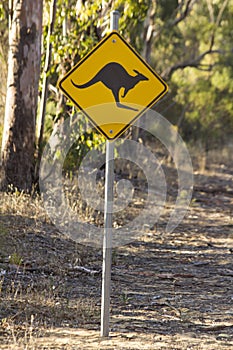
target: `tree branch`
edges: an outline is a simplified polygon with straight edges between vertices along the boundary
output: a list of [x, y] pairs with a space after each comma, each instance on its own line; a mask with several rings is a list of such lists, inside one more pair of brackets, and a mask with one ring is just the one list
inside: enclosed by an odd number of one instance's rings
[[182, 12], [178, 18], [174, 19], [173, 23], [172, 21], [172, 26], [175, 26], [176, 25], [186, 18], [190, 12], [193, 7], [193, 5], [198, 1], [196, 0], [187, 0], [184, 11]]
[[208, 70], [210, 69], [211, 65], [207, 65], [201, 64], [201, 62], [204, 58], [206, 56], [210, 54], [221, 54], [225, 51], [217, 50], [207, 50], [193, 60], [186, 60], [180, 63], [178, 63], [170, 67], [163, 72], [162, 75], [165, 79], [169, 79], [174, 72], [175, 71], [179, 69], [183, 69], [187, 67], [192, 67], [203, 70], [204, 65], [209, 67]]
[[222, 19], [223, 13], [229, 1], [230, 0], [225, 0], [222, 5], [219, 11], [218, 15], [216, 19], [215, 24], [210, 40], [210, 48], [208, 49], [212, 50], [213, 47], [215, 42], [215, 37], [216, 31], [220, 24]]
[[[227, 51], [221, 50], [213, 50], [213, 49], [215, 42], [215, 37], [217, 29], [219, 26], [221, 22], [223, 15], [225, 9], [229, 1], [230, 0], [225, 0], [222, 4], [221, 8], [219, 10], [216, 20], [214, 24], [214, 28], [210, 38], [209, 49], [204, 52], [197, 57], [193, 59], [186, 60], [180, 63], [178, 63], [166, 69], [161, 75], [167, 79], [169, 79], [175, 70], [187, 68], [188, 67], [192, 67], [205, 71], [211, 71], [214, 65], [202, 64], [201, 63], [201, 62], [204, 58], [205, 57], [210, 54], [223, 54]], [[185, 11], [184, 10], [183, 15], [180, 16], [180, 18], [184, 18], [189, 13], [190, 9], [193, 5], [196, 0], [192, 1], [193, 0], [189, 0], [187, 1]], [[213, 14], [211, 14], [212, 20], [214, 20]], [[209, 8], [210, 13], [213, 10]], [[207, 0], [207, 4], [209, 4], [210, 6], [210, 4]]]
[[215, 22], [214, 15], [213, 5], [211, 0], [206, 0], [207, 5], [210, 17], [210, 21], [213, 23]]

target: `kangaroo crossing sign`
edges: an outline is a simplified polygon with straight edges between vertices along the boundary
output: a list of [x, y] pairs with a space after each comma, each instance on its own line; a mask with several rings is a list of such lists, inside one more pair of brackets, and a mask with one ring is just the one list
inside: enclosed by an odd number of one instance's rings
[[120, 136], [125, 130], [149, 108], [163, 96], [169, 90], [166, 84], [161, 78], [123, 38], [118, 32], [113, 31], [103, 39], [59, 81], [59, 86], [66, 96], [80, 109], [81, 109], [99, 131], [109, 140], [113, 140]]

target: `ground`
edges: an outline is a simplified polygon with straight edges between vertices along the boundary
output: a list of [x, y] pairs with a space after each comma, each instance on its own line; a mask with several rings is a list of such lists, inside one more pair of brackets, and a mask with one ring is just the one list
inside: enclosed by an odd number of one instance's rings
[[95, 349], [148, 349], [185, 350], [192, 349], [225, 350], [233, 348], [233, 223], [232, 214], [233, 208], [232, 163], [225, 164], [212, 162], [204, 172], [195, 170], [193, 198], [189, 209], [182, 223], [171, 233], [164, 232], [171, 208], [169, 202], [158, 224], [149, 228], [135, 241], [113, 250], [112, 263], [110, 326], [110, 336], [104, 340], [100, 338], [101, 273], [102, 263], [102, 251], [76, 243], [62, 235], [51, 223], [43, 211], [39, 196], [30, 197], [17, 192], [0, 195], [1, 207], [0, 238], [0, 291], [1, 295], [0, 316], [0, 349], [44, 349], [48, 350]]

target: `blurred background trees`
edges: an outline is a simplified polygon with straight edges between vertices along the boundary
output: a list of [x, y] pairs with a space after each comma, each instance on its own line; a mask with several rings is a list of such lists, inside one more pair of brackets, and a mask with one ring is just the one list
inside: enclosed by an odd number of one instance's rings
[[[148, 62], [167, 82], [170, 88], [169, 94], [154, 107], [177, 127], [182, 136], [187, 143], [197, 145], [206, 152], [210, 149], [231, 142], [233, 131], [233, 110], [232, 106], [233, 74], [233, 50], [232, 43], [233, 21], [233, 0], [147, 0], [131, 1], [113, 0], [109, 1], [99, 0], [57, 0], [53, 19], [51, 16], [51, 7], [55, 0], [43, 0], [43, 24], [41, 70], [37, 72], [40, 79], [38, 99], [37, 136], [35, 140], [34, 157], [31, 166], [33, 176], [25, 186], [11, 178], [5, 183], [26, 189], [30, 189], [31, 185], [37, 179], [40, 155], [44, 145], [54, 127], [68, 116], [76, 112], [73, 106], [66, 99], [56, 87], [57, 81], [62, 76], [86, 54], [109, 30], [109, 18], [111, 10], [116, 9], [120, 11], [120, 32], [145, 58]], [[8, 20], [11, 16], [8, 1], [3, 0], [0, 6], [1, 21], [0, 26], [0, 56], [1, 62], [0, 73], [1, 77], [0, 86], [0, 129], [3, 134], [4, 113], [6, 100], [6, 91], [11, 87], [6, 85], [7, 64], [6, 59], [8, 50], [7, 29], [11, 24]], [[102, 141], [101, 136], [96, 133], [91, 132], [83, 136], [76, 148], [76, 156], [81, 157], [84, 151], [96, 146]], [[41, 122], [41, 110], [44, 85], [42, 80], [46, 76], [47, 93], [45, 115], [44, 122]], [[2, 151], [3, 166], [5, 170], [4, 159], [6, 141], [4, 141]], [[16, 151], [24, 152], [26, 145]], [[80, 128], [86, 122], [83, 116]], [[5, 126], [3, 139], [7, 138]], [[51, 54], [48, 58], [48, 45]], [[17, 154], [18, 159], [23, 159], [21, 155]], [[22, 0], [18, 3], [26, 3], [26, 0]], [[16, 119], [21, 114], [16, 112]], [[10, 29], [9, 34], [9, 40], [12, 34]], [[31, 113], [32, 121], [35, 116]], [[9, 107], [7, 101], [6, 112]], [[16, 174], [18, 168], [14, 166]], [[19, 173], [19, 177], [24, 176]]]

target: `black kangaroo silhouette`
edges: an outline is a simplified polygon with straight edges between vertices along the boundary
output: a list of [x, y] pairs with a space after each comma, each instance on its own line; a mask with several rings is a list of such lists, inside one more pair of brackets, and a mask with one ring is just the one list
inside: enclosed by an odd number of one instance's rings
[[120, 63], [112, 62], [105, 65], [92, 79], [85, 83], [80, 85], [75, 83], [71, 78], [72, 83], [75, 87], [80, 89], [87, 88], [101, 81], [107, 88], [111, 90], [115, 100], [117, 107], [122, 108], [138, 111], [139, 110], [120, 103], [120, 96], [119, 96], [121, 88], [124, 88], [124, 92], [121, 97], [124, 98], [130, 90], [134, 88], [140, 81], [145, 81], [149, 80], [148, 78], [136, 70], [132, 70], [138, 75], [134, 76], [130, 75]]

